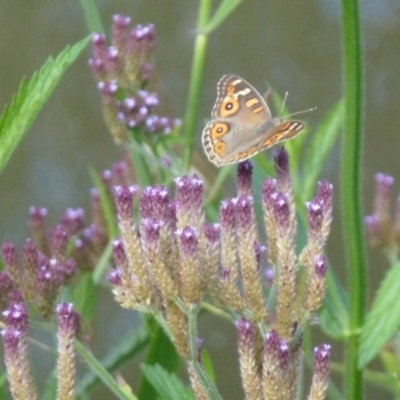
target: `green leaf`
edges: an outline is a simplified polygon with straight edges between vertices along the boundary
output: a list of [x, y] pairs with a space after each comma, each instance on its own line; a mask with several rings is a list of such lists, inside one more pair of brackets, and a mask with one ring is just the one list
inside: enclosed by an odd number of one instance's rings
[[71, 294], [71, 299], [74, 306], [79, 313], [82, 314], [87, 321], [91, 321], [93, 318], [97, 301], [97, 288], [94, 283], [90, 272], [80, 272], [77, 281], [76, 285], [72, 287]]
[[216, 377], [215, 373], [211, 359], [209, 352], [207, 350], [203, 349], [201, 353], [201, 356], [203, 367], [211, 381], [215, 386], [216, 383]]
[[377, 295], [373, 303], [370, 311], [367, 315], [361, 334], [360, 341], [360, 348], [358, 366], [362, 368], [379, 353], [382, 347], [394, 334], [399, 329], [400, 323], [400, 303], [398, 298], [400, 291], [400, 263], [397, 263], [391, 268], [382, 282], [377, 292]]
[[5, 399], [9, 398], [7, 397], [9, 392], [8, 393], [7, 382], [7, 375], [6, 373], [2, 373], [0, 376], [0, 398], [3, 399], [3, 398]]
[[57, 380], [56, 371], [52, 371], [46, 380], [44, 388], [42, 392], [41, 400], [52, 400], [56, 398], [57, 398]]
[[111, 239], [107, 245], [102, 254], [93, 272], [93, 282], [97, 285], [98, 285], [108, 269], [110, 264], [110, 260], [112, 255], [113, 242]]
[[57, 85], [63, 74], [76, 59], [87, 45], [89, 38], [85, 38], [71, 47], [69, 46], [61, 52], [55, 60], [51, 57], [48, 59], [39, 71], [35, 73], [29, 82], [23, 79], [17, 94], [14, 95], [10, 105], [5, 107], [0, 118], [0, 173], [16, 147]]
[[81, 5], [90, 32], [105, 33], [101, 18], [99, 7], [95, 0], [80, 0]]
[[76, 350], [86, 363], [92, 372], [97, 375], [100, 379], [109, 390], [116, 395], [118, 399], [127, 400], [137, 400], [137, 397], [132, 394], [129, 390], [124, 390], [115, 380], [109, 373], [101, 363], [94, 357], [92, 353], [85, 348], [82, 343], [75, 339], [75, 348]]
[[[380, 358], [384, 367], [386, 371], [386, 375], [390, 380], [391, 387], [389, 388], [396, 394], [396, 398], [399, 399], [400, 397], [400, 387], [399, 383], [400, 371], [400, 361], [396, 349], [396, 347], [394, 348], [385, 347], [380, 354]], [[396, 335], [398, 343], [399, 337]]]
[[142, 370], [147, 379], [152, 385], [162, 400], [196, 400], [193, 392], [180, 381], [175, 374], [172, 374], [163, 369], [160, 365], [150, 365], [142, 364]]
[[338, 139], [340, 131], [343, 126], [344, 114], [344, 103], [342, 99], [332, 108], [313, 136], [307, 149], [304, 160], [303, 179], [303, 199], [306, 200], [310, 199], [314, 190], [322, 168], [324, 163], [332, 148]]
[[[179, 358], [175, 349], [175, 348], [168, 337], [156, 321], [152, 315], [145, 315], [144, 317], [147, 323], [148, 331], [152, 333], [152, 336], [145, 362], [148, 365], [154, 365], [159, 364], [165, 369], [170, 372], [175, 372], [179, 366]], [[148, 400], [157, 399], [155, 389], [145, 375], [143, 376], [139, 385], [138, 396], [140, 400]]]
[[218, 8], [206, 26], [205, 29], [206, 32], [209, 33], [220, 25], [228, 16], [243, 0], [225, 0], [221, 2]]
[[[109, 371], [115, 371], [123, 365], [124, 363], [133, 358], [148, 344], [149, 340], [148, 332], [147, 332], [142, 325], [141, 327], [134, 328], [129, 331], [111, 347], [106, 357], [100, 363]], [[84, 392], [89, 390], [97, 384], [99, 380], [98, 375], [93, 371], [86, 375], [79, 383], [76, 391], [77, 395], [81, 395]]]

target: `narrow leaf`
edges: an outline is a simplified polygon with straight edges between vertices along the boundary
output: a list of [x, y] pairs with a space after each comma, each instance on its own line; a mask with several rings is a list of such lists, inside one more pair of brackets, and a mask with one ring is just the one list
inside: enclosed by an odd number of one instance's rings
[[[148, 344], [149, 338], [148, 332], [142, 327], [138, 327], [129, 331], [113, 345], [105, 358], [100, 363], [109, 371], [114, 371], [121, 367], [124, 363], [133, 358]], [[76, 393], [79, 395], [93, 387], [99, 380], [98, 375], [93, 371], [89, 373], [79, 382]]]
[[95, 285], [98, 285], [108, 269], [110, 264], [110, 260], [112, 256], [112, 239], [107, 245], [95, 267], [92, 278]]
[[220, 25], [228, 16], [243, 0], [224, 0], [220, 5], [214, 14], [211, 18], [208, 24], [206, 25], [205, 30], [208, 34], [209, 33]]
[[45, 63], [39, 71], [35, 73], [29, 82], [22, 80], [18, 93], [14, 96], [10, 105], [5, 107], [0, 118], [0, 173], [16, 147], [57, 85], [63, 74], [76, 59], [88, 43], [89, 38], [85, 38], [71, 47], [69, 46], [60, 53], [56, 59], [50, 57]]
[[194, 400], [195, 398], [193, 392], [180, 381], [175, 374], [170, 373], [162, 368], [160, 365], [150, 365], [142, 364], [142, 370], [147, 379], [152, 385], [162, 400]]
[[334, 273], [331, 266], [330, 268], [329, 266], [326, 277], [327, 287], [327, 292], [323, 303], [323, 307], [319, 314], [321, 326], [325, 333], [331, 337], [338, 338], [347, 337], [349, 332], [348, 300], [345, 292], [343, 288]]
[[94, 357], [92, 353], [85, 348], [82, 343], [75, 339], [75, 349], [84, 360], [87, 364], [91, 371], [96, 374], [110, 391], [116, 395], [118, 399], [127, 400], [137, 400], [137, 397], [125, 390], [123, 390], [115, 380], [98, 360]]
[[391, 268], [382, 282], [377, 292], [377, 295], [372, 305], [371, 311], [368, 313], [360, 338], [359, 368], [363, 368], [366, 364], [376, 356], [382, 347], [394, 334], [399, 329], [400, 323], [400, 303], [398, 298], [400, 291], [400, 261]]
[[108, 236], [112, 239], [116, 238], [117, 232], [117, 224], [115, 216], [114, 208], [113, 203], [106, 186], [100, 178], [98, 172], [90, 168], [90, 174], [93, 181], [98, 191], [100, 198], [100, 202], [105, 219], [107, 230]]

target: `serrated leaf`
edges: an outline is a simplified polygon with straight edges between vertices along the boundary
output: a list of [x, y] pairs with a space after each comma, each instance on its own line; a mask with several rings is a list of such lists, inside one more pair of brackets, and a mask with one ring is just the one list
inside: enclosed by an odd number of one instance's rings
[[303, 199], [307, 200], [311, 197], [323, 165], [332, 148], [336, 142], [343, 124], [344, 116], [344, 101], [342, 100], [335, 104], [318, 128], [311, 140], [304, 158], [303, 181]]
[[[167, 335], [159, 325], [152, 315], [145, 315], [144, 318], [147, 324], [147, 329], [152, 335], [145, 361], [146, 365], [161, 365], [166, 370], [170, 372], [174, 372], [178, 370], [179, 366], [179, 357], [174, 346]], [[156, 391], [145, 375], [141, 377], [138, 390], [138, 397], [141, 399], [155, 399]]]
[[219, 6], [218, 8], [215, 12], [206, 26], [205, 29], [206, 32], [209, 33], [220, 25], [228, 16], [243, 0], [224, 0]]
[[76, 59], [89, 42], [89, 38], [86, 38], [72, 46], [68, 46], [54, 60], [51, 56], [45, 63], [39, 71], [35, 73], [28, 83], [24, 78], [20, 85], [18, 92], [14, 96], [10, 105], [5, 107], [0, 118], [0, 173], [16, 147], [57, 85], [63, 74]]
[[370, 311], [367, 315], [361, 334], [360, 341], [359, 361], [358, 366], [362, 368], [377, 355], [384, 344], [393, 336], [400, 326], [400, 303], [398, 298], [400, 291], [400, 263], [397, 263], [390, 269], [380, 285]]
[[150, 365], [142, 364], [141, 368], [148, 381], [150, 382], [162, 400], [194, 400], [195, 398], [193, 392], [180, 381], [175, 374], [170, 373], [162, 368], [160, 365]]

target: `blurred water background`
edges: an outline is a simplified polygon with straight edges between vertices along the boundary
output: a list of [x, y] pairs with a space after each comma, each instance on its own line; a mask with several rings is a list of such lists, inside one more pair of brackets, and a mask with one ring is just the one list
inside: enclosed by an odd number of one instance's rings
[[[289, 90], [287, 105], [292, 112], [316, 106], [316, 111], [301, 116], [314, 130], [341, 95], [342, 89], [340, 2], [329, 0], [246, 0], [209, 38], [199, 122], [196, 160], [212, 177], [215, 170], [208, 162], [200, 146], [201, 131], [215, 101], [217, 80], [224, 74], [233, 73], [242, 76], [262, 92], [268, 83], [282, 95]], [[12, 240], [21, 245], [28, 234], [28, 210], [31, 205], [48, 207], [50, 222], [55, 223], [66, 207], [89, 207], [91, 182], [87, 168], [106, 169], [121, 156], [120, 150], [116, 148], [103, 121], [100, 98], [87, 64], [90, 48], [68, 71], [10, 160], [0, 179], [0, 241]], [[363, 162], [363, 183], [365, 213], [371, 213], [374, 188], [374, 174], [379, 171], [393, 175], [396, 180], [394, 187], [400, 192], [400, 165], [399, 160], [400, 138], [400, 3], [396, 0], [376, 1], [360, 0], [364, 49], [365, 111]], [[79, 1], [39, 0], [29, 2], [18, 0], [0, 0], [0, 106], [9, 103], [23, 76], [30, 77], [50, 55], [56, 55], [68, 44], [74, 43], [86, 36], [88, 31]], [[156, 28], [156, 71], [153, 88], [160, 93], [160, 114], [183, 118], [185, 111], [197, 15], [198, 1], [190, 0], [103, 0], [99, 2], [104, 26], [110, 26], [112, 14], [120, 13], [131, 16], [134, 23], [154, 23]], [[234, 400], [242, 399], [237, 363], [235, 332], [231, 325], [208, 316], [201, 320], [201, 333], [215, 363], [219, 386], [224, 398]], [[105, 355], [107, 348], [129, 327], [138, 321], [133, 313], [118, 308], [108, 290], [104, 288], [99, 305], [101, 311], [94, 322], [92, 348], [98, 358]], [[320, 175], [335, 183], [334, 224], [327, 251], [332, 266], [345, 285], [344, 245], [340, 228], [339, 183], [340, 161], [338, 144]], [[388, 266], [383, 257], [371, 253], [370, 264], [371, 299]], [[53, 357], [44, 355], [42, 350], [35, 350], [38, 360], [34, 363], [37, 379], [42, 381], [52, 366]], [[137, 369], [128, 367], [122, 371], [128, 382], [134, 382]], [[332, 351], [334, 361], [343, 361], [341, 349]], [[93, 399], [110, 399], [111, 394], [97, 392]], [[326, 339], [316, 336], [314, 346]], [[369, 390], [368, 398], [377, 398], [375, 392]], [[390, 398], [380, 392], [379, 399]]]

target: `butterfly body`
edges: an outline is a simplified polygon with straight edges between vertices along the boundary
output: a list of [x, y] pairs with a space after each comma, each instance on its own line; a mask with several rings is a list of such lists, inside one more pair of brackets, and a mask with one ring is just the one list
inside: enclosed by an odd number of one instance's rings
[[285, 140], [296, 135], [305, 127], [301, 121], [284, 121], [281, 117], [273, 118], [267, 104], [260, 94], [248, 83], [240, 77], [233, 75], [224, 75], [217, 84], [217, 99], [211, 114], [212, 119], [205, 127], [202, 138], [204, 148], [209, 160], [218, 166], [242, 161], [267, 148], [278, 142]]

